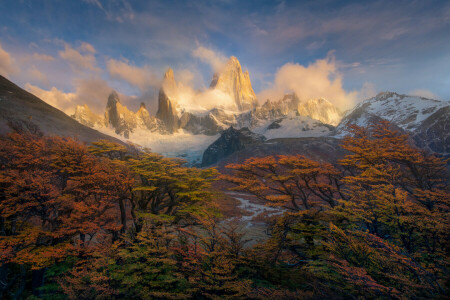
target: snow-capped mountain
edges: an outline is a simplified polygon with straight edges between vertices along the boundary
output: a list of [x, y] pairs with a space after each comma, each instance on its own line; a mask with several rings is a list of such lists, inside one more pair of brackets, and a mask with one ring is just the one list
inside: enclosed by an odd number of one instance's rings
[[350, 112], [346, 116], [337, 127], [337, 131], [341, 130], [349, 123], [353, 123], [362, 126], [370, 124], [369, 120], [371, 115], [390, 121], [404, 130], [413, 131], [419, 127], [424, 121], [434, 113], [441, 108], [449, 105], [448, 101], [435, 100], [422, 97], [404, 95], [393, 92], [382, 92], [375, 96], [360, 103]]
[[359, 126], [365, 126], [376, 123], [383, 119], [391, 122], [396, 126], [410, 133], [417, 145], [428, 150], [448, 156], [450, 152], [449, 146], [450, 136], [449, 113], [450, 109], [450, 105], [449, 101], [445, 101], [430, 99], [422, 97], [404, 95], [391, 92], [382, 92], [376, 96], [360, 103], [344, 117], [331, 136], [341, 137], [347, 134], [346, 127], [351, 124], [355, 124]]
[[[191, 90], [186, 90], [181, 84], [176, 82], [173, 70], [169, 68], [165, 73], [158, 97], [158, 110], [153, 118], [142, 105], [137, 113], [132, 112], [122, 105], [116, 91], [109, 96], [104, 117], [94, 114], [87, 105], [78, 106], [73, 117], [81, 123], [100, 129], [104, 127], [112, 129], [117, 134], [133, 140], [136, 129], [165, 134], [172, 134], [181, 131], [193, 134], [216, 135], [230, 127], [239, 128], [247, 127], [251, 130], [256, 130], [271, 137], [312, 136], [327, 134], [330, 128], [323, 124], [336, 125], [340, 119], [341, 115], [337, 108], [323, 98], [304, 100], [299, 99], [295, 93], [287, 94], [282, 98], [275, 101], [266, 101], [263, 105], [259, 106], [252, 87], [248, 71], [243, 72], [240, 64], [236, 57], [231, 57], [219, 73], [214, 74], [209, 90], [202, 92], [195, 92]], [[275, 130], [274, 126], [282, 127], [286, 126], [285, 130], [281, 129]]]

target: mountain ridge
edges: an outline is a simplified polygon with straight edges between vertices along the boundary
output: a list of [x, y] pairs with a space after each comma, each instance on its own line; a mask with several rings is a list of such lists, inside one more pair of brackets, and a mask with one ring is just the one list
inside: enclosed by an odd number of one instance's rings
[[15, 131], [26, 132], [39, 132], [45, 135], [55, 135], [75, 138], [83, 142], [91, 143], [101, 139], [104, 139], [127, 146], [127, 144], [118, 139], [102, 133], [85, 125], [81, 124], [66, 114], [30, 93], [21, 88], [6, 78], [0, 75], [0, 134], [4, 134]]

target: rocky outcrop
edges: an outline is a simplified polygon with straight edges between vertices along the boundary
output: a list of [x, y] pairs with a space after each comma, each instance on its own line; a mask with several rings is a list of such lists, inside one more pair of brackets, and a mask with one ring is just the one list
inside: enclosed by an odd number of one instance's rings
[[105, 126], [105, 120], [102, 116], [98, 115], [91, 111], [87, 104], [83, 104], [85, 105], [77, 105], [75, 112], [72, 116], [72, 118], [73, 118], [82, 124], [88, 126], [92, 128], [101, 128]]
[[252, 109], [257, 106], [257, 99], [252, 87], [248, 71], [243, 72], [240, 64], [236, 57], [232, 56], [224, 67], [220, 73], [214, 75], [213, 79], [210, 85], [210, 88], [217, 89], [231, 96], [235, 102], [237, 110], [242, 111]]
[[158, 101], [158, 110], [156, 116], [164, 125], [165, 129], [170, 133], [176, 132], [179, 128], [179, 120], [176, 108], [176, 88], [177, 88], [173, 73], [173, 70], [169, 68], [165, 73], [163, 83], [161, 88], [159, 92]]
[[117, 134], [122, 135], [126, 138], [129, 138], [130, 135], [137, 126], [136, 115], [125, 106], [121, 105], [118, 94], [114, 91], [109, 95], [105, 113], [105, 122], [108, 126], [112, 126]]
[[100, 129], [107, 127], [113, 128], [116, 133], [125, 137], [130, 139], [130, 135], [137, 129], [147, 130], [150, 132], [164, 132], [164, 127], [161, 122], [161, 121], [150, 115], [144, 103], [141, 103], [139, 110], [135, 113], [127, 108], [127, 107], [121, 104], [119, 96], [114, 90], [109, 96], [106, 107], [105, 112], [103, 117], [92, 112], [86, 104], [77, 106], [75, 113], [72, 117], [80, 123], [93, 128]]
[[210, 145], [205, 151], [203, 155], [202, 162], [202, 166], [208, 166], [213, 164], [219, 161], [237, 151], [239, 151], [251, 146], [262, 143], [267, 139], [263, 136], [252, 132], [247, 128], [243, 128], [239, 130], [230, 127], [230, 128], [222, 132], [220, 138]]
[[158, 119], [150, 115], [144, 103], [141, 103], [139, 110], [136, 112], [137, 128], [146, 129], [150, 131], [150, 132], [154, 132], [158, 131], [162, 133], [164, 132], [164, 127], [161, 121]]
[[433, 152], [438, 153], [446, 157], [450, 157], [450, 105], [439, 109], [420, 124], [414, 132], [413, 134], [413, 138], [417, 146], [422, 148], [427, 149]]

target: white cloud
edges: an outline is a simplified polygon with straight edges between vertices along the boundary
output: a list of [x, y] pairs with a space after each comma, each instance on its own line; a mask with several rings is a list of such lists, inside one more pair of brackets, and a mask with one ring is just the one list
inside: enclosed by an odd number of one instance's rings
[[13, 59], [9, 53], [3, 49], [1, 43], [0, 44], [0, 74], [4, 76], [8, 76], [17, 72], [17, 68], [14, 64]]
[[96, 72], [100, 70], [96, 67], [96, 61], [95, 57], [92, 52], [88, 51], [84, 48], [92, 47], [93, 48], [89, 50], [96, 50], [92, 46], [88, 44], [88, 46], [81, 47], [80, 50], [88, 53], [84, 54], [74, 49], [68, 44], [65, 44], [65, 50], [58, 52], [60, 57], [68, 61], [73, 70], [77, 71], [81, 71], [88, 70]]
[[[113, 90], [113, 89], [107, 82], [100, 78], [96, 77], [90, 77], [92, 78], [78, 79], [74, 80], [74, 86], [76, 87], [75, 92], [65, 92], [53, 86], [50, 90], [46, 90], [34, 85], [28, 83], [24, 86], [28, 91], [49, 104], [63, 111], [69, 115], [73, 114], [77, 105], [82, 105], [87, 104], [95, 112], [102, 115], [104, 112], [108, 97]], [[126, 104], [131, 98], [119, 93], [121, 101]]]
[[34, 95], [43, 100], [47, 103], [67, 113], [71, 112], [74, 108], [75, 104], [74, 105], [74, 100], [76, 97], [75, 93], [65, 93], [53, 86], [50, 90], [45, 90], [26, 82], [25, 89]]
[[359, 93], [358, 98], [358, 100], [365, 100], [373, 97], [376, 96], [377, 93], [374, 84], [367, 82], [365, 82]]
[[342, 76], [337, 69], [335, 60], [333, 55], [329, 54], [325, 59], [318, 60], [306, 67], [296, 63], [288, 63], [282, 66], [276, 73], [274, 82], [270, 88], [263, 91], [258, 94], [258, 99], [262, 102], [267, 99], [278, 100], [287, 92], [294, 92], [303, 100], [322, 97], [328, 100], [342, 110], [347, 109], [353, 106], [357, 97], [358, 92], [347, 92], [343, 89], [342, 82]]
[[214, 72], [219, 72], [225, 64], [227, 60], [227, 58], [223, 55], [211, 49], [204, 47], [200, 45], [194, 50], [193, 50], [192, 54], [193, 56], [210, 65]]
[[142, 91], [146, 91], [150, 87], [159, 87], [161, 83], [161, 79], [147, 66], [141, 67], [132, 66], [126, 61], [112, 59], [107, 60], [107, 68], [109, 73], [111, 77], [117, 78], [125, 81], [134, 86], [139, 88]]

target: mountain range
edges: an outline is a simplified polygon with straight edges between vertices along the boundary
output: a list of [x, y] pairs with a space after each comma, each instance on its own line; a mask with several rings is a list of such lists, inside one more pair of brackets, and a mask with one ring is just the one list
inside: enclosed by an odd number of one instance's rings
[[243, 158], [253, 153], [302, 153], [308, 149], [309, 142], [317, 153], [324, 153], [324, 159], [334, 156], [333, 147], [345, 135], [349, 124], [368, 125], [384, 119], [392, 122], [399, 130], [410, 133], [417, 146], [448, 157], [450, 152], [449, 145], [449, 102], [388, 92], [381, 93], [356, 105], [353, 109], [344, 112], [324, 98], [301, 99], [294, 93], [287, 94], [279, 99], [268, 99], [260, 105], [253, 90], [248, 71], [244, 72], [237, 58], [231, 57], [219, 73], [214, 74], [209, 88], [201, 93], [188, 90], [176, 80], [172, 68], [166, 71], [158, 96], [158, 109], [151, 114], [143, 102], [135, 113], [125, 106], [116, 92], [112, 91], [107, 99], [104, 113], [100, 115], [93, 112], [87, 104], [77, 106], [71, 118], [1, 77], [0, 84], [0, 134], [18, 128], [29, 131], [36, 127], [45, 134], [56, 134], [66, 136], [75, 136], [88, 143], [101, 138], [126, 143], [127, 140], [168, 156], [184, 157], [193, 165], [212, 165], [234, 153], [241, 152], [238, 156]]

